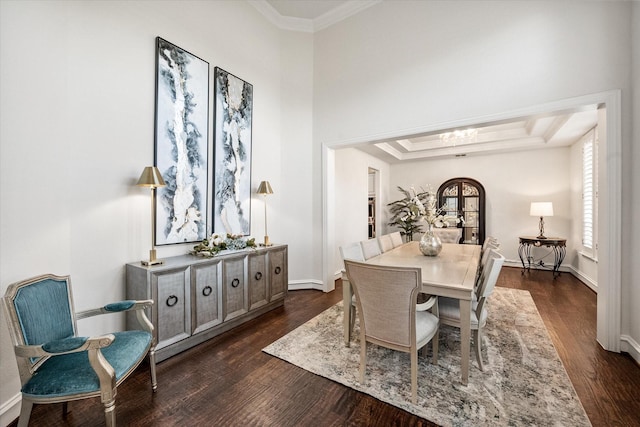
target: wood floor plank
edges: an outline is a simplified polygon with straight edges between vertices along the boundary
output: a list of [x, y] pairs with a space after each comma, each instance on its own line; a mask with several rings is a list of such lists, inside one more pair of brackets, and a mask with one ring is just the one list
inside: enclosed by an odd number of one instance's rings
[[[329, 293], [308, 290], [290, 292], [285, 305], [249, 322], [158, 364], [158, 393], [151, 394], [148, 366], [143, 365], [117, 390], [117, 421], [120, 426], [307, 426], [436, 426], [426, 420], [263, 353], [261, 349], [336, 303], [342, 298], [341, 284], [338, 280], [336, 291]], [[563, 273], [554, 281], [549, 271], [532, 271], [522, 275], [519, 268], [504, 267], [497, 286], [529, 290], [561, 359], [591, 421], [594, 426], [640, 426], [640, 368], [629, 355], [606, 352], [596, 341], [596, 294], [570, 274]], [[35, 405], [31, 419], [30, 426], [104, 426], [102, 407], [98, 399], [69, 402], [70, 415], [63, 420], [61, 405]]]

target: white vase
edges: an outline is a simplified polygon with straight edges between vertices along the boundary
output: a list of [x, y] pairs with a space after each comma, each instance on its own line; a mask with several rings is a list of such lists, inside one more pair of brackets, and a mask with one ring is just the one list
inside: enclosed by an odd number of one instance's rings
[[442, 243], [440, 239], [433, 231], [433, 225], [427, 223], [428, 229], [422, 236], [419, 243], [419, 248], [423, 255], [428, 256], [437, 256], [441, 252], [442, 248]]

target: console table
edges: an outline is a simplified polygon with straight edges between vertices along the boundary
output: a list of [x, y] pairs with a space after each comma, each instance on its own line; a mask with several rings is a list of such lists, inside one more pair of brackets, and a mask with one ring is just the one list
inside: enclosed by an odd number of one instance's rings
[[[156, 358], [158, 362], [209, 339], [284, 304], [288, 286], [287, 245], [275, 245], [254, 249], [221, 252], [212, 258], [188, 255], [165, 258], [163, 264], [144, 266], [138, 262], [126, 264], [126, 299], [154, 299], [154, 305], [146, 311], [154, 326], [154, 337], [156, 341]], [[138, 326], [137, 316], [127, 314], [127, 326]]]
[[554, 237], [541, 238], [529, 236], [525, 236], [523, 237], [519, 237], [519, 246], [518, 253], [523, 266], [522, 274], [523, 273], [530, 270], [532, 264], [545, 268], [550, 268], [545, 265], [543, 258], [535, 260], [531, 253], [533, 247], [551, 247], [554, 255], [554, 261], [552, 269], [554, 280], [560, 273], [559, 268], [563, 261], [566, 254], [566, 239], [562, 238]]

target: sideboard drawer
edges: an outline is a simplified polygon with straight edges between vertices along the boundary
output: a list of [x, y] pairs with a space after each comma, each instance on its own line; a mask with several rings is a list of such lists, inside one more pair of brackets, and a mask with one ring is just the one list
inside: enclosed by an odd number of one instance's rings
[[221, 295], [222, 261], [217, 260], [207, 263], [194, 265], [192, 268], [191, 280], [192, 284], [192, 310], [193, 334], [197, 333], [214, 326], [222, 323], [222, 300]]
[[266, 256], [266, 252], [248, 256], [249, 262], [248, 270], [249, 292], [249, 308], [250, 310], [267, 304], [269, 300], [268, 297], [267, 280], [268, 274]]
[[[152, 290], [157, 306], [157, 318], [153, 320], [157, 328], [157, 347], [158, 349], [174, 343], [190, 336], [191, 332], [190, 319], [190, 309], [188, 297], [189, 268], [185, 267], [179, 269], [159, 272], [152, 274], [151, 279]], [[161, 323], [157, 319], [162, 319]]]
[[246, 290], [247, 292], [246, 281], [246, 266], [247, 256], [239, 258], [229, 259], [224, 262], [224, 269], [223, 298], [224, 320], [227, 321], [243, 314], [247, 312], [248, 308]]

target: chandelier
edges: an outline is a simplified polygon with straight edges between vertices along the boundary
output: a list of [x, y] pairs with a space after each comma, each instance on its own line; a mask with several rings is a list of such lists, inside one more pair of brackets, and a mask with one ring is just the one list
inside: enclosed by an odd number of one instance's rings
[[455, 147], [458, 144], [465, 144], [477, 142], [477, 136], [478, 132], [477, 129], [465, 129], [463, 130], [456, 130], [440, 134], [440, 140], [446, 145], [451, 145]]

